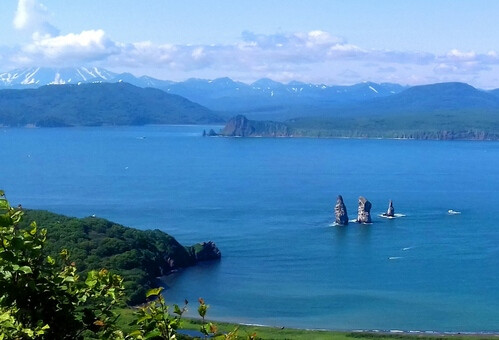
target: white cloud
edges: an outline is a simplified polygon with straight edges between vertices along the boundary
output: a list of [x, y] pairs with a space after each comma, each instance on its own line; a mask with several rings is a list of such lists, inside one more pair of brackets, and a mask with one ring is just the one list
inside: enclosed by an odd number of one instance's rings
[[499, 56], [494, 50], [481, 54], [474, 51], [462, 51], [455, 49], [441, 55], [424, 52], [372, 49], [367, 49], [348, 42], [343, 38], [321, 30], [288, 33], [266, 34], [243, 32], [239, 41], [231, 44], [184, 45], [158, 44], [149, 41], [135, 42], [124, 42], [114, 41], [101, 29], [86, 30], [79, 33], [60, 34], [56, 28], [49, 23], [50, 15], [46, 7], [36, 0], [18, 0], [18, 6], [14, 20], [14, 26], [31, 34], [32, 38], [29, 43], [14, 49], [0, 51], [0, 60], [4, 66], [78, 66], [90, 63], [113, 69], [153, 70], [152, 76], [175, 75], [176, 80], [191, 77], [212, 77], [230, 76], [240, 80], [250, 81], [263, 77], [269, 77], [280, 81], [297, 80], [315, 82], [352, 83], [365, 80], [382, 81], [396, 81], [402, 83], [421, 83], [425, 81], [466, 81], [499, 64]]
[[327, 51], [327, 56], [334, 59], [335, 58], [344, 58], [361, 57], [369, 52], [364, 50], [363, 50], [357, 46], [348, 44], [335, 44], [331, 46], [330, 46]]
[[477, 55], [474, 51], [465, 52], [457, 50], [458, 49], [454, 49], [450, 51], [449, 51], [446, 56], [449, 60], [458, 61], [473, 61], [476, 59]]
[[323, 31], [319, 30], [315, 30], [307, 33], [307, 46], [326, 45], [336, 44], [343, 43], [342, 39], [339, 38], [331, 35], [330, 33]]
[[65, 35], [61, 35], [54, 37], [48, 35], [44, 36], [35, 35], [33, 41], [29, 44], [23, 47], [20, 53], [33, 62], [65, 64], [72, 63], [78, 64], [96, 60], [101, 60], [120, 52], [119, 46], [106, 36], [104, 30], [89, 30], [76, 34], [72, 33]]
[[35, 0], [19, 0], [13, 23], [15, 28], [19, 30], [23, 30], [40, 35], [49, 35], [54, 36], [59, 34], [59, 30], [48, 22], [49, 14], [47, 8], [43, 4], [39, 3]]

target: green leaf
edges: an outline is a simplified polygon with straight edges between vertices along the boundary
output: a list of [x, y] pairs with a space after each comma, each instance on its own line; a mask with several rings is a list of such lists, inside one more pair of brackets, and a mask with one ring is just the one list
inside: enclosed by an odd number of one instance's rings
[[32, 273], [32, 271], [30, 267], [28, 266], [21, 266], [23, 267], [19, 267], [19, 271], [21, 271], [27, 274], [28, 274]]
[[55, 263], [55, 258], [54, 260], [51, 256], [47, 256], [47, 261], [50, 265], [54, 265]]
[[184, 313], [183, 312], [176, 303], [174, 306], [174, 313], [180, 316]]
[[210, 325], [209, 324], [205, 324], [201, 326], [200, 331], [202, 333], [205, 335], [209, 335], [210, 327]]
[[161, 336], [161, 334], [159, 330], [153, 330], [145, 334], [145, 339], [150, 339]]
[[198, 314], [203, 318], [205, 317], [208, 307], [208, 305], [204, 304], [203, 302], [198, 308]]
[[152, 296], [157, 296], [162, 293], [163, 287], [158, 287], [160, 288], [155, 288], [151, 289], [146, 292], [146, 298], [148, 298]]
[[34, 331], [28, 328], [24, 328], [22, 331], [30, 338], [33, 338], [34, 334]]
[[31, 226], [31, 230], [29, 232], [31, 235], [35, 235], [37, 231], [37, 226], [35, 222], [32, 222], [30, 226]]
[[63, 281], [64, 282], [75, 282], [75, 277], [73, 276], [66, 276]]
[[87, 275], [87, 280], [86, 278], [85, 283], [88, 287], [93, 288], [98, 282], [98, 276], [96, 271], [90, 271]]
[[[3, 210], [7, 210], [11, 207], [10, 206], [7, 200], [5, 199], [0, 199], [0, 209]], [[0, 195], [1, 196], [3, 197], [5, 195]]]
[[142, 323], [146, 320], [150, 320], [152, 318], [151, 315], [147, 314], [141, 317], [136, 320], [138, 324]]
[[134, 330], [136, 331], [131, 331], [133, 332], [129, 333], [130, 336], [137, 337], [142, 335], [141, 331], [139, 330]]
[[69, 256], [69, 253], [67, 249], [62, 249], [60, 253], [59, 254], [62, 260], [68, 260]]

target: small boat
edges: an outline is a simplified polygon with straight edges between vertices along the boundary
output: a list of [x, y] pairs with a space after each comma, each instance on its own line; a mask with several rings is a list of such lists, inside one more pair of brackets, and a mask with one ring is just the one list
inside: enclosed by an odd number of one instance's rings
[[448, 212], [448, 214], [453, 215], [461, 214], [461, 212], [453, 210], [454, 209], [449, 209]]

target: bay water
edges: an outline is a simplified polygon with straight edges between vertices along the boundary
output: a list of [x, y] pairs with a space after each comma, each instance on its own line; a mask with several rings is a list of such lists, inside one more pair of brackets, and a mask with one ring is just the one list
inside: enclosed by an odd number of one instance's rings
[[[0, 129], [0, 186], [13, 204], [81, 217], [95, 214], [122, 224], [142, 229], [158, 228], [174, 236], [184, 245], [213, 239], [222, 252], [222, 261], [199, 264], [164, 279], [166, 300], [179, 303], [188, 298], [193, 311], [198, 297], [203, 297], [210, 306], [208, 317], [221, 320], [299, 328], [474, 332], [499, 332], [499, 142], [278, 138], [202, 138], [203, 126], [144, 126], [40, 129]], [[372, 202], [373, 224], [333, 227], [335, 202], [338, 194], [343, 196], [350, 218], [355, 219], [358, 198], [361, 194]], [[390, 220], [377, 216], [387, 209], [389, 199], [393, 200], [396, 212], [406, 216]], [[461, 214], [448, 214], [449, 208]]]

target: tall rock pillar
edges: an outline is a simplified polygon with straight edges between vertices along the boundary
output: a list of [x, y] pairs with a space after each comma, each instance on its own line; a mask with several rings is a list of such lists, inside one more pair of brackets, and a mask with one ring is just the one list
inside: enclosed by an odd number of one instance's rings
[[357, 222], [360, 223], [371, 223], [371, 216], [370, 212], [372, 205], [370, 201], [369, 201], [365, 198], [361, 196], [360, 198], [359, 196], [358, 207], [358, 213]]
[[335, 213], [335, 223], [338, 225], [348, 225], [348, 221], [349, 221], [346, 207], [343, 201], [342, 195], [338, 195], [336, 204], [334, 209]]

